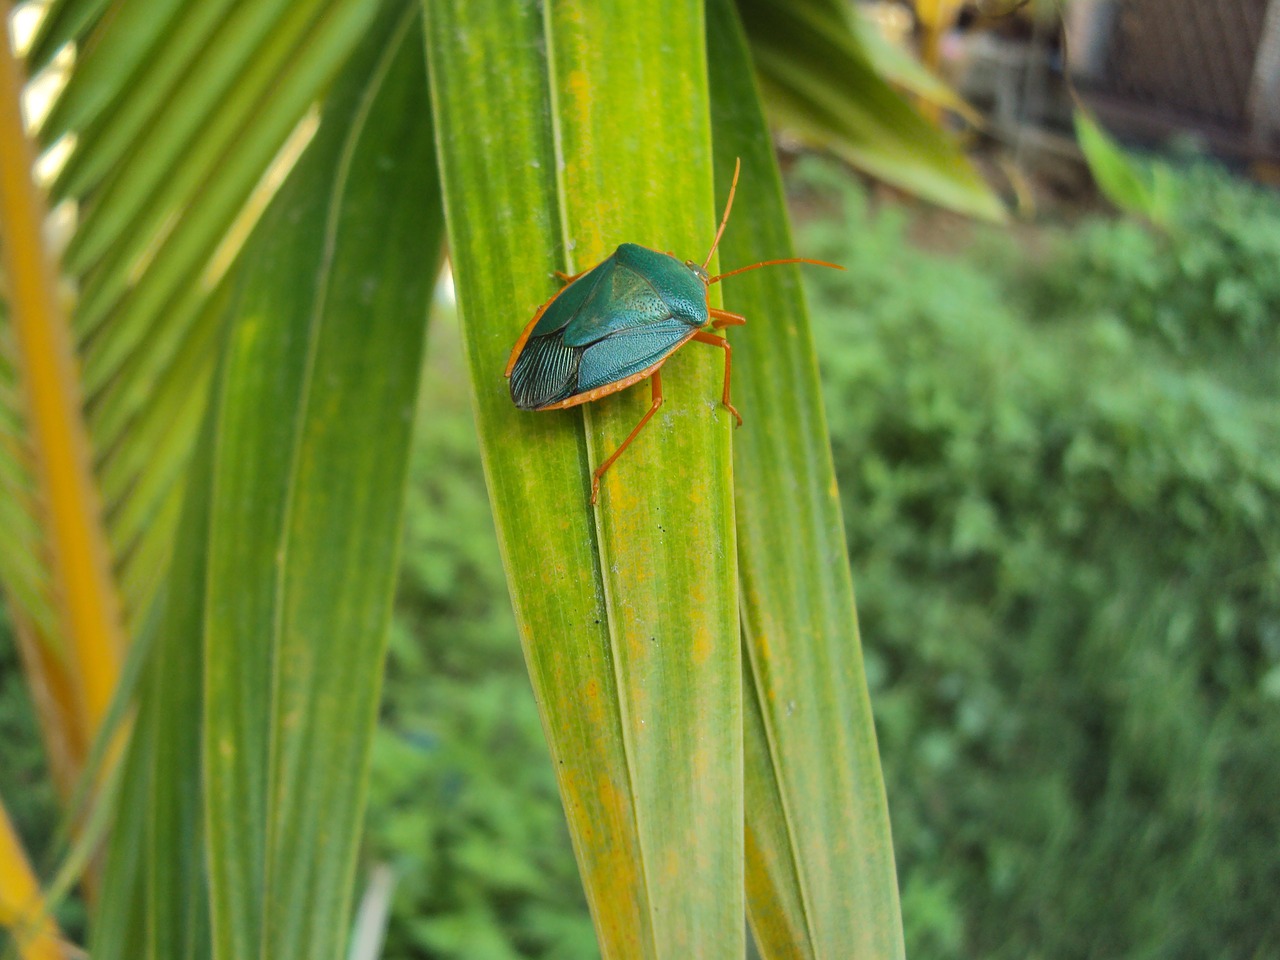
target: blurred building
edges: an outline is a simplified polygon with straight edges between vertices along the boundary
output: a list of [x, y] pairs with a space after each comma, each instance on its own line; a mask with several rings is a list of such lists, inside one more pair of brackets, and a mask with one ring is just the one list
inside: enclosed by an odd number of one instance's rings
[[1071, 91], [1081, 96], [1110, 130], [1124, 140], [1155, 146], [1175, 135], [1190, 136], [1207, 150], [1227, 160], [1264, 165], [1280, 163], [1280, 0], [1064, 0], [1059, 24], [1056, 2], [1029, 3], [1010, 16], [981, 16], [981, 0], [967, 3], [955, 29], [943, 45], [941, 69], [958, 90], [988, 117], [990, 131], [1000, 140], [1019, 143], [1023, 158], [1038, 168], [1074, 154]]
[[1214, 152], [1245, 160], [1280, 160], [1280, 0], [1072, 0], [1066, 7], [1068, 68], [1076, 85], [1112, 131], [1138, 139], [1161, 139], [1176, 131], [1192, 131]]

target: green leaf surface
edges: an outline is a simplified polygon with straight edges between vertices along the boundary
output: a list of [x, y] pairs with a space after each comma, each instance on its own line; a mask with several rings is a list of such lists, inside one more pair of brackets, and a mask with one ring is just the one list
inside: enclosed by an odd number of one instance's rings
[[201, 742], [204, 665], [199, 641], [206, 610], [207, 546], [209, 542], [209, 507], [214, 455], [212, 420], [207, 419], [192, 467], [193, 480], [186, 497], [181, 527], [184, 535], [174, 560], [171, 583], [165, 599], [162, 625], [145, 671], [138, 713], [130, 740], [110, 843], [102, 893], [92, 927], [91, 954], [99, 960], [128, 960], [137, 957], [195, 960], [210, 957], [208, 896], [204, 850]]
[[753, 61], [767, 102], [786, 128], [815, 143], [829, 147], [853, 165], [875, 177], [929, 201], [974, 216], [997, 221], [1005, 215], [999, 201], [949, 137], [927, 122], [879, 75], [854, 34], [847, 19], [834, 13], [823, 0], [739, 0], [738, 7], [750, 42]]
[[443, 231], [416, 4], [389, 3], [329, 98], [317, 135], [253, 234], [232, 307], [234, 313], [187, 502], [161, 636], [150, 670], [129, 762], [128, 788], [142, 791], [122, 807], [94, 940], [103, 957], [336, 958], [345, 950], [368, 763], [394, 579], [411, 427], [429, 295], [438, 267]]
[[[117, 812], [107, 848], [102, 894], [94, 914], [89, 943], [90, 955], [101, 960], [121, 960], [152, 956], [148, 945], [145, 863], [151, 842], [149, 833], [151, 788], [155, 774], [154, 714], [148, 709], [145, 692], [122, 767], [121, 786], [116, 802]], [[183, 843], [199, 843], [197, 834], [183, 837]]]
[[[735, 479], [748, 703], [746, 710], [748, 907], [757, 941], [766, 957], [902, 957], [903, 942], [887, 807], [859, 641], [851, 580], [813, 342], [799, 278], [799, 267], [785, 266], [748, 273], [725, 281], [725, 307], [749, 317], [748, 327], [734, 331], [734, 396], [746, 422], [735, 436]], [[720, 248], [730, 267], [794, 255], [779, 175], [755, 89], [745, 40], [730, 0], [710, 0], [708, 19], [717, 172], [721, 183], [728, 183], [738, 156], [744, 168], [734, 215]]]
[[551, 271], [581, 272], [628, 240], [702, 260], [715, 228], [701, 5], [681, 0], [653, 3], [475, 4], [427, 0], [427, 39], [449, 231], [486, 472], [520, 630], [602, 950], [609, 957], [740, 957], [743, 951], [740, 664], [727, 413], [718, 407], [721, 356], [697, 346], [680, 352], [664, 368], [666, 405], [604, 479], [598, 508], [588, 505], [591, 470], [616, 448], [650, 405], [645, 387], [607, 397], [586, 410], [532, 413], [515, 410], [502, 375], [512, 346], [529, 316], [557, 290]]
[[1087, 110], [1077, 106], [1074, 116], [1077, 138], [1090, 170], [1100, 190], [1117, 208], [1147, 219], [1158, 225], [1166, 226], [1171, 222], [1174, 199], [1173, 185], [1167, 167], [1158, 163], [1144, 164], [1129, 154], [1104, 130]]
[[[139, 65], [161, 53], [164, 41], [171, 42], [173, 19], [183, 5], [181, 0], [152, 0], [120, 5], [117, 11], [94, 36], [93, 42], [78, 50], [76, 61], [76, 83], [67, 87], [55, 102], [39, 133], [46, 146], [71, 131], [83, 132], [90, 119], [98, 117], [111, 105], [131, 96], [134, 103], [160, 96], [165, 90], [164, 86], [147, 88], [143, 97], [129, 90], [130, 83], [148, 79], [138, 74]], [[210, 8], [215, 18], [230, 0], [214, 1], [200, 6]], [[53, 11], [46, 23], [50, 29], [60, 31], [57, 11]], [[85, 17], [87, 10], [80, 13], [86, 24], [96, 17]]]
[[[96, 35], [70, 83], [54, 105], [40, 132], [46, 147], [64, 133], [74, 131], [77, 138], [76, 150], [53, 184], [54, 196], [86, 193], [110, 175], [144, 128], [156, 126], [158, 114], [165, 104], [183, 98], [183, 83], [197, 83], [203, 75], [214, 90], [225, 90], [229, 80], [226, 58], [200, 62], [200, 69], [191, 71], [193, 61], [210, 43], [232, 0], [214, 0], [194, 7], [188, 6], [181, 17], [169, 22], [159, 15], [148, 21], [141, 36], [125, 34], [119, 42], [125, 49], [116, 54], [111, 37]], [[253, 51], [258, 36], [245, 37], [244, 52]], [[116, 20], [103, 27], [103, 33], [115, 33]], [[154, 32], [161, 24], [169, 27], [161, 33]], [[145, 4], [137, 4], [138, 12], [145, 12]]]

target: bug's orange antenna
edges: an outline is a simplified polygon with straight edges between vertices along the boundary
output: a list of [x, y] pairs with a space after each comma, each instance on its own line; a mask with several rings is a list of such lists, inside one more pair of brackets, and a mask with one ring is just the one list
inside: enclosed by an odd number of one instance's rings
[[739, 157], [735, 161], [735, 170], [724, 213], [710, 250], [702, 266], [705, 271], [720, 241], [728, 222], [733, 202], [740, 171], [741, 161]]
[[707, 282], [708, 286], [731, 276], [766, 266], [796, 263], [801, 263], [831, 268], [844, 271], [844, 266], [828, 262], [804, 258], [789, 258], [766, 261], [735, 269], [726, 273], [710, 278]]

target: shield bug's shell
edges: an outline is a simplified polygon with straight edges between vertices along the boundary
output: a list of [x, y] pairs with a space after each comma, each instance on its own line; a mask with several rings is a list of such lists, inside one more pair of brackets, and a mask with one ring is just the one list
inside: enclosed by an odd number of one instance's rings
[[591, 502], [596, 503], [601, 478], [663, 403], [660, 368], [675, 351], [692, 340], [724, 350], [725, 364], [722, 402], [741, 425], [741, 417], [729, 401], [731, 350], [727, 340], [708, 331], [746, 323], [745, 317], [709, 307], [709, 285], [741, 272], [775, 264], [806, 263], [843, 269], [822, 261], [794, 258], [766, 261], [712, 277], [705, 272], [727, 224], [741, 165], [737, 165], [724, 214], [707, 258], [701, 265], [631, 243], [622, 243], [610, 256], [586, 272], [573, 277], [559, 275], [567, 284], [537, 311], [516, 342], [506, 368], [512, 400], [521, 410], [557, 410], [595, 400], [649, 378], [653, 398], [649, 409], [618, 449], [593, 472]]
[[517, 407], [534, 411], [575, 405], [624, 388], [647, 375], [710, 320], [705, 285], [690, 268], [672, 256], [625, 242], [607, 259], [574, 280], [549, 302], [518, 347], [509, 377], [511, 396]]

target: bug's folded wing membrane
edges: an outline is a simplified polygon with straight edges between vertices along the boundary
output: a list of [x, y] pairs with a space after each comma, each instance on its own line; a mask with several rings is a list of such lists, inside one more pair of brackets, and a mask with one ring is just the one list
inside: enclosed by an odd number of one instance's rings
[[559, 332], [544, 336], [532, 337], [526, 344], [513, 367], [509, 383], [512, 400], [518, 408], [532, 410], [564, 400], [576, 393], [580, 359], [584, 351], [565, 344]]
[[622, 380], [659, 362], [695, 333], [697, 329], [682, 320], [673, 317], [663, 321], [614, 333], [592, 344], [582, 351], [577, 370], [577, 394]]

